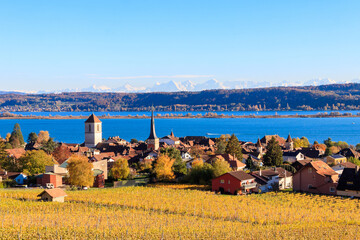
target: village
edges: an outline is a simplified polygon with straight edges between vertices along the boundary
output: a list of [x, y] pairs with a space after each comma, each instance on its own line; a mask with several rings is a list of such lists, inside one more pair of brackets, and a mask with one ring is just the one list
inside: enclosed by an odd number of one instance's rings
[[[78, 189], [138, 186], [154, 183], [183, 183], [207, 185], [215, 193], [236, 195], [257, 194], [272, 191], [290, 191], [314, 194], [334, 195], [350, 197], [360, 197], [360, 181], [359, 162], [360, 154], [354, 147], [342, 142], [333, 142], [329, 139], [325, 140], [323, 145], [318, 143], [310, 144], [305, 137], [292, 139], [289, 133], [286, 139], [277, 135], [266, 135], [255, 143], [239, 141], [236, 136], [223, 135], [219, 138], [211, 138], [203, 136], [191, 136], [177, 137], [171, 129], [169, 135], [160, 138], [156, 136], [154, 111], [152, 112], [149, 137], [145, 142], [134, 139], [129, 142], [117, 136], [102, 139], [102, 121], [93, 114], [85, 121], [85, 140], [83, 144], [71, 143], [56, 143], [44, 132], [29, 136], [27, 144], [22, 144], [22, 140], [17, 139], [20, 130], [19, 126], [15, 126], [13, 133], [1, 142], [4, 147], [1, 162], [0, 178], [2, 187], [45, 188], [39, 196], [44, 201], [63, 201], [66, 194], [64, 190]], [[13, 149], [14, 142], [18, 145]]]

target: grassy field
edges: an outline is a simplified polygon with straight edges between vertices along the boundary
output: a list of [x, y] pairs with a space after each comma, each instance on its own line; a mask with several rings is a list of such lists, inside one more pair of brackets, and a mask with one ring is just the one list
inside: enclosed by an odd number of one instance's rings
[[194, 190], [181, 184], [178, 188], [169, 186], [159, 187], [134, 187], [111, 189], [93, 189], [85, 191], [67, 191], [68, 196], [65, 203], [40, 202], [36, 200], [36, 195], [42, 190], [0, 190], [0, 239], [358, 239], [360, 227], [360, 201], [335, 197], [303, 195], [286, 192], [280, 193], [269, 193], [257, 195], [239, 196], [216, 195], [208, 191]]

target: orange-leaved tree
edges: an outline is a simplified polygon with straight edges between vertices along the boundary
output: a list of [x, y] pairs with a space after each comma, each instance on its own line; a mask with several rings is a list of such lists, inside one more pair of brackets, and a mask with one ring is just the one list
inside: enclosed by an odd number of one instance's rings
[[69, 174], [69, 182], [72, 186], [85, 187], [83, 186], [89, 187], [93, 186], [94, 178], [93, 172], [92, 170], [93, 166], [92, 164], [88, 162], [88, 160], [85, 156], [73, 155], [69, 158], [67, 167]]
[[174, 159], [170, 159], [167, 155], [160, 155], [156, 161], [154, 165], [153, 173], [154, 173], [157, 180], [162, 181], [167, 181], [171, 180], [175, 178], [174, 171], [173, 173], [172, 167], [174, 163], [175, 160]]
[[127, 179], [130, 173], [129, 165], [127, 160], [123, 158], [121, 158], [116, 161], [115, 162], [111, 170], [111, 172], [112, 176], [116, 179]]

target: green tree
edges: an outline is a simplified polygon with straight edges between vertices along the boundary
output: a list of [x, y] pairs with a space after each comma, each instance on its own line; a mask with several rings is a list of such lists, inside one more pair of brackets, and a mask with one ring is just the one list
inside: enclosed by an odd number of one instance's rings
[[29, 175], [33, 175], [46, 172], [45, 171], [45, 166], [49, 166], [54, 164], [53, 158], [52, 157], [41, 150], [33, 150], [31, 151], [27, 151], [24, 156], [20, 157], [19, 161], [23, 172]]
[[343, 141], [339, 141], [337, 142], [333, 145], [340, 147], [341, 149], [348, 148], [349, 148], [349, 144]]
[[250, 153], [248, 157], [246, 160], [246, 168], [250, 170], [253, 170], [255, 166], [254, 165], [253, 161], [250, 155]]
[[4, 168], [3, 165], [6, 162], [8, 154], [5, 149], [6, 149], [5, 144], [5, 142], [4, 141], [0, 141], [0, 168]]
[[324, 156], [329, 156], [333, 154], [331, 150], [331, 147], [327, 147], [325, 151]]
[[222, 175], [226, 173], [231, 171], [231, 169], [229, 163], [223, 160], [217, 159], [216, 159], [212, 165], [213, 167], [213, 177], [217, 177]]
[[24, 139], [21, 130], [20, 125], [17, 123], [16, 123], [9, 139], [9, 143], [11, 144], [13, 148], [17, 148], [25, 145]]
[[273, 136], [270, 141], [268, 143], [266, 147], [266, 154], [264, 155], [264, 159], [263, 161], [265, 166], [280, 166], [283, 162], [283, 156], [281, 148], [279, 144]]
[[360, 166], [360, 160], [356, 158], [352, 157], [350, 157], [347, 159], [349, 163], [350, 162], [356, 164], [358, 166]]
[[56, 148], [58, 147], [58, 143], [57, 143], [53, 140], [54, 139], [50, 137], [45, 143], [44, 142], [41, 148], [43, 150], [49, 154], [53, 153]]
[[212, 165], [208, 163], [204, 163], [200, 160], [195, 160], [192, 165], [190, 172], [187, 177], [189, 182], [193, 183], [194, 184], [211, 184], [211, 179], [213, 178], [214, 174], [214, 170]]
[[31, 132], [28, 136], [27, 143], [32, 144], [36, 143], [36, 142], [38, 138], [37, 134], [35, 132]]
[[224, 154], [226, 149], [227, 143], [230, 137], [228, 134], [226, 135], [221, 135], [219, 139], [218, 137], [216, 140], [216, 145], [215, 143], [216, 151], [214, 151], [218, 154]]
[[83, 186], [89, 187], [93, 186], [94, 180], [94, 174], [92, 170], [93, 166], [92, 164], [88, 162], [88, 159], [84, 156], [74, 155], [73, 154], [68, 161], [68, 165], [67, 167], [69, 175], [69, 182], [72, 186], [85, 187]]
[[359, 143], [357, 144], [356, 144], [355, 148], [356, 146], [356, 150], [360, 150], [360, 143]]
[[111, 170], [111, 175], [116, 179], [127, 179], [130, 173], [130, 169], [127, 160], [123, 158], [119, 158], [114, 164]]
[[242, 161], [242, 149], [238, 139], [234, 134], [232, 134], [228, 142], [226, 147], [225, 152], [234, 156], [239, 160]]
[[138, 143], [138, 140], [134, 138], [130, 140], [130, 142], [131, 144]]
[[334, 145], [334, 143], [330, 137], [328, 139], [324, 140], [324, 144], [329, 148]]

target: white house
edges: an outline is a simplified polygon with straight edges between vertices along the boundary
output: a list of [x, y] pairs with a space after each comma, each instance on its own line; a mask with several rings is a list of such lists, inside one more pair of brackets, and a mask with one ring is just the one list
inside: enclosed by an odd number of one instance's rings
[[284, 162], [288, 162], [292, 163], [295, 162], [299, 160], [304, 160], [305, 158], [304, 154], [300, 153], [302, 152], [297, 151], [293, 152], [295, 151], [290, 151], [286, 152], [283, 152], [283, 160]]
[[193, 158], [189, 152], [187, 151], [181, 151], [181, 157], [183, 161], [188, 161], [193, 159]]
[[273, 187], [277, 185], [280, 189], [287, 189], [292, 188], [293, 182], [292, 173], [285, 170], [286, 169], [280, 168], [271, 168], [273, 169], [269, 169], [252, 172], [251, 175], [254, 176], [258, 184], [258, 188], [263, 192], [265, 192], [269, 191], [273, 189]]

